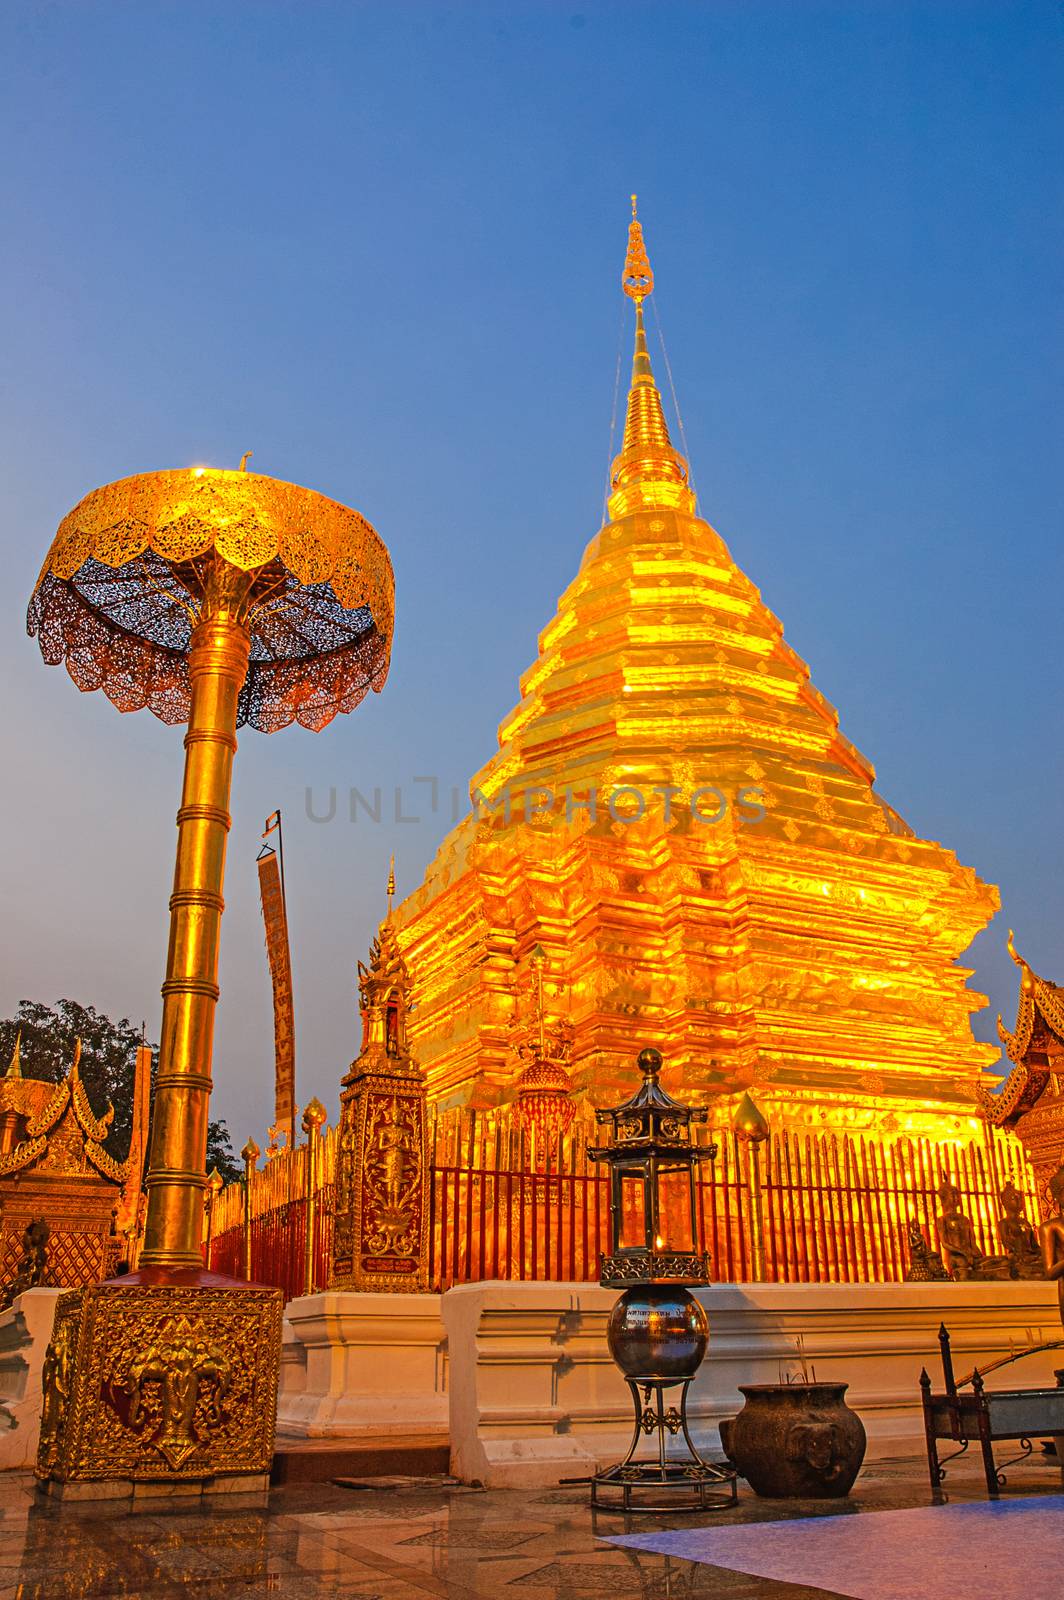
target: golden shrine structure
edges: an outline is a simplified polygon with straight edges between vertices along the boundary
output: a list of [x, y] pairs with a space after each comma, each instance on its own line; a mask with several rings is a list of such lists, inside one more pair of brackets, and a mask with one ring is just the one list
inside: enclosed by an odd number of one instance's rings
[[[322, 1134], [316, 1193], [318, 1285], [386, 1287], [360, 1256], [359, 1187], [376, 1184], [403, 1133], [364, 1109], [391, 1093], [399, 1120], [424, 1092], [429, 1106], [420, 1217], [427, 1211], [425, 1278], [433, 1291], [480, 1279], [595, 1280], [608, 1240], [606, 1191], [587, 1154], [597, 1109], [629, 1093], [633, 1063], [646, 1043], [661, 1049], [668, 1090], [709, 1104], [705, 1138], [718, 1148], [697, 1181], [701, 1227], [719, 1280], [860, 1283], [919, 1278], [947, 1220], [975, 1262], [997, 1259], [1008, 1203], [1038, 1214], [1033, 1172], [1012, 1124], [1055, 1079], [1040, 1065], [1061, 1012], [1059, 994], [1026, 971], [1010, 1086], [1002, 1100], [987, 1092], [995, 1050], [972, 1037], [970, 1014], [985, 1005], [960, 957], [998, 908], [998, 894], [942, 844], [921, 840], [876, 790], [873, 765], [849, 742], [759, 593], [697, 510], [687, 462], [672, 444], [648, 350], [643, 307], [654, 281], [634, 205], [622, 286], [634, 304], [635, 350], [622, 445], [612, 464], [607, 516], [545, 630], [492, 758], [471, 782], [472, 811], [446, 838], [417, 890], [391, 910], [359, 980], [364, 1050], [343, 1082], [341, 1123]], [[295, 1211], [311, 1204], [306, 1153], [283, 1153], [222, 1198], [212, 1261], [226, 1271], [244, 1254], [291, 1289], [302, 1282]]]
[[1048, 1184], [1064, 1160], [1064, 989], [1037, 976], [1016, 949], [1011, 929], [1008, 944], [1009, 952], [1022, 972], [1017, 1020], [1011, 1033], [998, 1016], [998, 1032], [1013, 1067], [998, 1095], [982, 1094], [982, 1105], [989, 1125], [1014, 1131], [1021, 1140], [1032, 1163], [1043, 1217], [1052, 1212]]
[[397, 908], [398, 938], [413, 978], [412, 1044], [425, 1072], [431, 1103], [489, 1110], [513, 1100], [519, 1069], [509, 1030], [533, 948], [547, 953], [550, 1011], [572, 1028], [568, 1068], [575, 1098], [600, 1105], [626, 1091], [633, 1059], [648, 1040], [662, 1048], [669, 1088], [720, 1103], [752, 1088], [772, 1127], [861, 1133], [882, 1144], [902, 1135], [967, 1143], [983, 1139], [981, 1091], [995, 1052], [972, 1037], [970, 1014], [984, 1005], [959, 958], [999, 906], [998, 893], [943, 845], [920, 839], [876, 790], [874, 766], [852, 745], [771, 611], [697, 507], [687, 463], [672, 443], [648, 352], [643, 308], [654, 282], [634, 206], [622, 287], [635, 304], [635, 351], [622, 445], [612, 464], [607, 520], [591, 540], [521, 683], [521, 699], [499, 727], [499, 749], [471, 782], [472, 812], [447, 836], [419, 888]]
[[388, 882], [388, 914], [373, 943], [368, 964], [358, 963], [359, 991], [363, 1035], [361, 1051], [342, 1081], [329, 1285], [349, 1289], [418, 1292], [427, 1291], [428, 1192], [426, 1182], [426, 1098], [423, 1076], [411, 1057], [407, 1035], [409, 979], [392, 924], [394, 864]]

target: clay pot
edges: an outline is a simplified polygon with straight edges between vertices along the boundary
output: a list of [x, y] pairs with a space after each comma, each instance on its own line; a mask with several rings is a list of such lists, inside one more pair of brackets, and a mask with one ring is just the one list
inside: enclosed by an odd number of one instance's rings
[[721, 1441], [728, 1459], [761, 1497], [800, 1498], [843, 1497], [849, 1493], [863, 1462], [867, 1438], [861, 1418], [845, 1404], [846, 1383], [796, 1384], [739, 1386], [746, 1403], [737, 1417], [720, 1422]]

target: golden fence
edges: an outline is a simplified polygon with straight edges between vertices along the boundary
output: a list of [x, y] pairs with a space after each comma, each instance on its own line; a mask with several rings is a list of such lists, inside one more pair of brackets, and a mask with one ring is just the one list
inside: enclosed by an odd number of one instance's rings
[[[862, 1135], [779, 1130], [757, 1152], [766, 1282], [894, 1282], [903, 1280], [909, 1264], [908, 1223], [917, 1222], [934, 1249], [937, 1190], [944, 1176], [957, 1186], [983, 1252], [996, 1255], [1000, 1189], [1011, 1180], [1026, 1198], [1029, 1217], [1040, 1213], [1031, 1166], [1017, 1140], [987, 1125], [982, 1141], [941, 1143], [901, 1137], [888, 1144]], [[429, 1124], [430, 1288], [439, 1292], [459, 1283], [489, 1279], [580, 1282], [598, 1280], [600, 1255], [609, 1249], [609, 1177], [587, 1159], [587, 1145], [596, 1142], [592, 1113], [586, 1112], [568, 1133], [545, 1139], [523, 1131], [508, 1114], [465, 1111], [440, 1114]], [[307, 1149], [305, 1145], [277, 1156], [250, 1177], [250, 1253], [252, 1280], [280, 1285], [290, 1299], [306, 1290]], [[699, 1141], [716, 1145], [716, 1157], [703, 1163], [696, 1193], [700, 1227], [717, 1281], [749, 1281], [752, 1276], [754, 1225], [749, 1149], [729, 1129], [695, 1128]], [[244, 1184], [230, 1185], [215, 1201], [210, 1220], [209, 1260], [215, 1270], [243, 1276]], [[311, 1275], [315, 1288], [327, 1285], [338, 1130], [330, 1127], [321, 1134]]]

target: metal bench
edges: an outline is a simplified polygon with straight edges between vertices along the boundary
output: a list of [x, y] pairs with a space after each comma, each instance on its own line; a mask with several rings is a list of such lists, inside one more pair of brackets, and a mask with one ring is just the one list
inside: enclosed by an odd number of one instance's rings
[[[1032, 1452], [1032, 1435], [1064, 1435], [1064, 1368], [1057, 1372], [1057, 1387], [988, 1391], [983, 1387], [986, 1373], [1036, 1352], [1064, 1347], [1064, 1339], [1041, 1343], [1011, 1354], [958, 1382], [954, 1375], [949, 1333], [943, 1323], [938, 1331], [945, 1387], [943, 1393], [933, 1393], [931, 1379], [924, 1368], [920, 1380], [929, 1471], [933, 1493], [939, 1498], [948, 1463], [966, 1452], [970, 1441], [979, 1440], [988, 1494], [995, 1499], [1007, 1482], [1004, 1469], [1028, 1458]], [[991, 1446], [997, 1441], [1019, 1441], [1022, 1450], [998, 1466]], [[938, 1441], [948, 1439], [960, 1447], [942, 1460], [938, 1452]]]

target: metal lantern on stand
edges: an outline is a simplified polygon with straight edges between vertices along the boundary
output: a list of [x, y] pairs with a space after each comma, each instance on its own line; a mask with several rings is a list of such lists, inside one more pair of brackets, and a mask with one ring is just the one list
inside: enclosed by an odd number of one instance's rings
[[[635, 1095], [617, 1107], [596, 1111], [598, 1124], [610, 1124], [612, 1143], [587, 1151], [592, 1160], [604, 1160], [610, 1168], [612, 1251], [601, 1258], [601, 1286], [623, 1289], [607, 1325], [609, 1350], [629, 1385], [635, 1412], [633, 1438], [624, 1460], [592, 1477], [592, 1506], [611, 1505], [624, 1510], [675, 1511], [713, 1508], [734, 1503], [737, 1477], [730, 1468], [704, 1461], [693, 1444], [687, 1422], [687, 1392], [704, 1356], [709, 1336], [705, 1311], [689, 1290], [709, 1282], [709, 1261], [700, 1237], [696, 1190], [696, 1165], [715, 1156], [715, 1146], [692, 1143], [692, 1124], [707, 1122], [707, 1109], [687, 1107], [660, 1088], [661, 1052], [645, 1047], [637, 1059], [645, 1080]], [[635, 1459], [641, 1439], [656, 1436], [656, 1457]], [[639, 1490], [668, 1491], [665, 1499], [648, 1503], [632, 1497]], [[681, 1437], [684, 1453], [669, 1455], [669, 1440]], [[666, 1403], [665, 1392], [679, 1386], [679, 1405]]]

